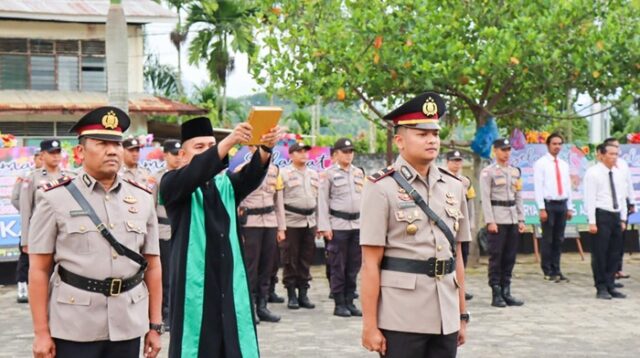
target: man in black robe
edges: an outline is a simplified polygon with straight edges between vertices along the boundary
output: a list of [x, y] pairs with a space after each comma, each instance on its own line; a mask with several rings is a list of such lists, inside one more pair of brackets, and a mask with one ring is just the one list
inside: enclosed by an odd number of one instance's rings
[[252, 314], [251, 298], [239, 238], [236, 205], [260, 185], [266, 173], [271, 157], [271, 150], [281, 135], [278, 126], [261, 138], [263, 144], [246, 166], [238, 173], [224, 172], [228, 164], [228, 152], [234, 145], [249, 141], [251, 137], [251, 126], [247, 123], [240, 123], [230, 135], [216, 145], [209, 119], [203, 116], [186, 122], [182, 125], [182, 147], [179, 152], [184, 167], [166, 173], [161, 181], [160, 192], [172, 226], [173, 251], [171, 276], [171, 334], [169, 356], [173, 358], [184, 357], [259, 357], [258, 344]]

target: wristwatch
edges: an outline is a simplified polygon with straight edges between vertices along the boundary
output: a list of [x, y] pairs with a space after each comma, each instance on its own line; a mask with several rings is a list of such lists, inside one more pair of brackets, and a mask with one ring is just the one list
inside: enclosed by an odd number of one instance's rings
[[260, 148], [267, 153], [271, 154], [273, 150], [273, 148], [268, 147], [265, 145], [261, 145]]
[[470, 316], [471, 318], [470, 312], [467, 311], [466, 313], [461, 313], [460, 316], [460, 320], [465, 322], [468, 323], [470, 322]]
[[149, 326], [150, 330], [154, 330], [155, 331], [160, 335], [162, 335], [165, 331], [164, 326], [165, 325], [161, 324], [150, 323]]

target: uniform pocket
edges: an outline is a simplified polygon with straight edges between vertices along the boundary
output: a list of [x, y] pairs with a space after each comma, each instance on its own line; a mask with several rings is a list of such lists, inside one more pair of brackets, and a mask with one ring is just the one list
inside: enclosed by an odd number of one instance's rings
[[57, 303], [68, 305], [83, 306], [89, 306], [91, 303], [91, 293], [87, 291], [82, 290], [69, 285], [61, 281], [58, 287], [57, 285], [57, 295], [56, 299]]
[[416, 286], [417, 278], [417, 274], [407, 273], [394, 271], [382, 270], [381, 269], [380, 284], [381, 287], [388, 287], [409, 290], [415, 290]]
[[91, 242], [100, 238], [101, 236], [97, 229], [93, 224], [85, 222], [82, 220], [72, 220], [66, 223], [67, 229], [69, 234], [68, 237], [64, 238], [65, 246], [69, 247], [74, 252], [78, 254], [90, 254], [93, 250], [94, 244]]
[[[135, 243], [136, 247], [141, 250], [144, 244], [144, 240], [147, 233], [147, 227], [145, 221], [137, 220], [127, 220], [125, 223], [125, 228], [127, 233], [127, 237], [133, 237], [133, 240], [127, 240], [126, 243]], [[125, 243], [123, 238], [123, 243]]]
[[142, 282], [135, 287], [127, 292], [130, 298], [131, 302], [131, 303], [136, 304], [146, 299], [149, 295], [148, 289], [147, 288], [144, 282]]

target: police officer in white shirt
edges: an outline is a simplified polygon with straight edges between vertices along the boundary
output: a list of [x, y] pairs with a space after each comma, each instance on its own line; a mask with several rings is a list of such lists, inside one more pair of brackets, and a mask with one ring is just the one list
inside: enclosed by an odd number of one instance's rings
[[627, 182], [620, 170], [614, 170], [620, 149], [611, 143], [607, 144], [603, 143], [597, 147], [601, 159], [599, 163], [589, 168], [585, 174], [584, 181], [584, 194], [588, 217], [589, 229], [591, 236], [591, 258], [593, 274], [597, 291], [596, 298], [601, 299], [623, 298], [627, 296], [614, 288], [614, 276], [616, 272], [622, 243], [622, 233], [626, 225], [627, 211], [625, 205], [628, 195]]
[[534, 167], [534, 190], [536, 203], [538, 207], [542, 231], [541, 249], [542, 255], [541, 266], [545, 280], [558, 282], [569, 281], [562, 273], [560, 267], [560, 262], [566, 222], [572, 218], [574, 211], [571, 195], [571, 184], [569, 172], [569, 166], [567, 162], [559, 158], [559, 154], [565, 141], [559, 133], [553, 133], [547, 138], [546, 142], [548, 153], [536, 161]]

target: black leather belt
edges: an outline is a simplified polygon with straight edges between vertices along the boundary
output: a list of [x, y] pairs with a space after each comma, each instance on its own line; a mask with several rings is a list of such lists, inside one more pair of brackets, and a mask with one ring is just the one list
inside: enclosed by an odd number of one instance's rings
[[491, 205], [496, 206], [512, 207], [516, 205], [516, 201], [514, 200], [503, 201], [495, 200], [491, 200]]
[[442, 277], [455, 271], [455, 258], [443, 259], [430, 258], [427, 260], [417, 260], [385, 256], [382, 260], [381, 265], [381, 269], [408, 273], [425, 274], [430, 277]]
[[567, 200], [567, 199], [552, 200], [548, 199], [544, 199], [545, 204], [546, 203], [553, 204], [566, 204]]
[[359, 219], [360, 215], [360, 213], [351, 213], [329, 209], [329, 213], [333, 216], [342, 219], [351, 221]]
[[121, 293], [132, 289], [142, 282], [144, 277], [144, 271], [140, 270], [133, 276], [127, 279], [115, 278], [108, 278], [104, 280], [97, 280], [88, 278], [71, 272], [65, 269], [61, 266], [58, 266], [58, 273], [62, 281], [76, 288], [92, 292], [100, 293], [108, 297], [113, 296], [117, 296]]
[[275, 206], [266, 206], [268, 207], [256, 208], [243, 208], [244, 211], [243, 211], [245, 215], [262, 215], [270, 213], [274, 211], [275, 211]]
[[168, 218], [164, 218], [158, 217], [158, 222], [159, 224], [170, 225], [170, 222]]
[[298, 214], [302, 215], [307, 216], [311, 215], [315, 213], [315, 208], [309, 209], [304, 209], [295, 207], [285, 204], [284, 206], [285, 210]]

